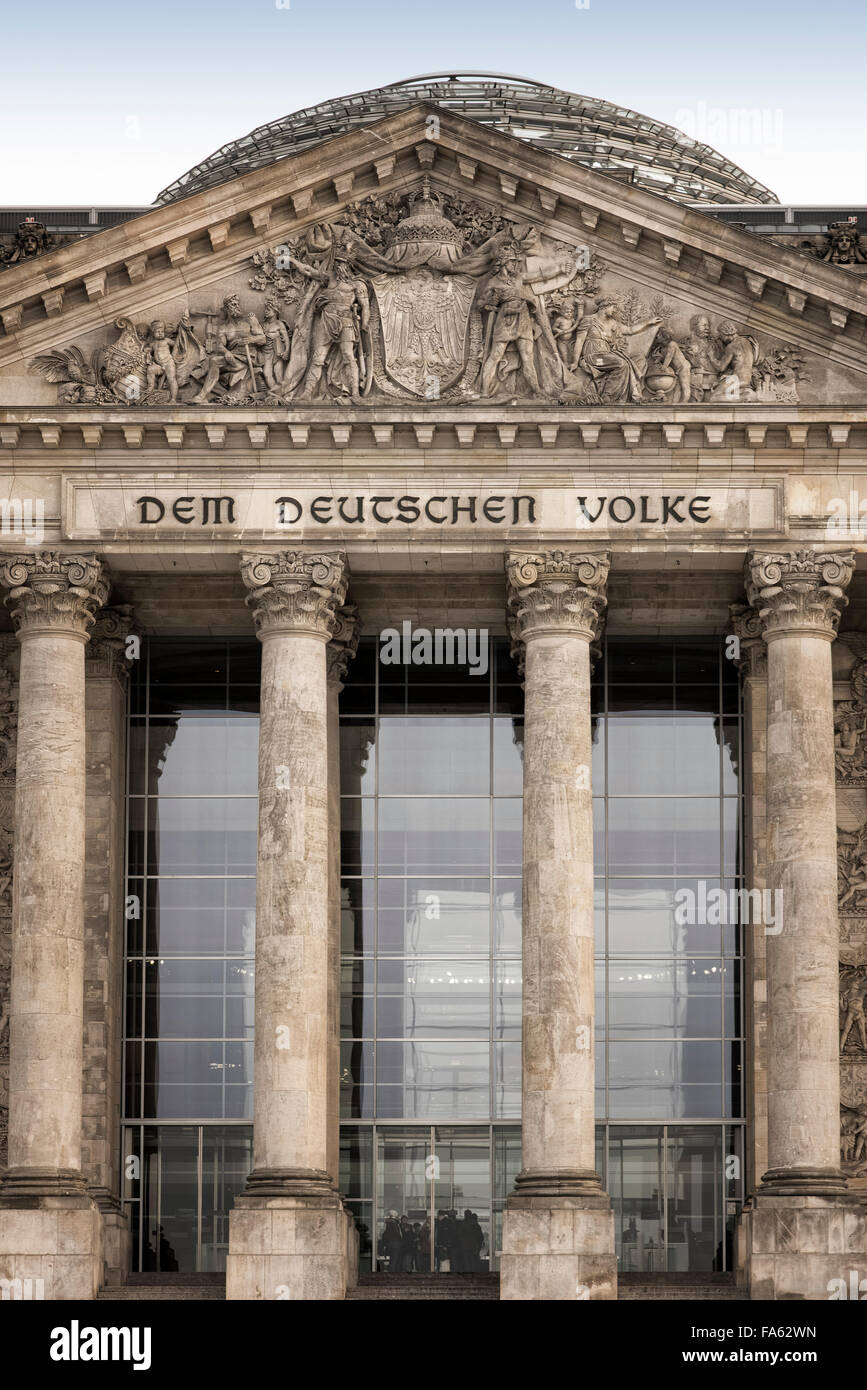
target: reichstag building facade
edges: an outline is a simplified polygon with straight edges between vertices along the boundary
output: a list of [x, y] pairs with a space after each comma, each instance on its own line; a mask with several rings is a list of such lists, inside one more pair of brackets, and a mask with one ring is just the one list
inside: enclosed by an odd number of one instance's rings
[[392, 1291], [535, 1301], [671, 1296], [814, 1301], [867, 1268], [867, 568], [867, 227], [858, 208], [792, 209], [715, 151], [639, 114], [520, 79], [468, 74], [421, 78], [300, 112], [225, 147], [138, 210], [10, 209], [0, 236], [0, 1071], [0, 1277], [16, 1296], [73, 1300], [196, 1286], [232, 1300], [336, 1300]]

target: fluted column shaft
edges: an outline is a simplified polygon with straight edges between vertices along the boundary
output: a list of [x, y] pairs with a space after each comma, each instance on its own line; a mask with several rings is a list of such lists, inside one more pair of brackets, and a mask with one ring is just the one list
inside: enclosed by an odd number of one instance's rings
[[262, 646], [257, 881], [254, 1101], [254, 1164], [247, 1191], [306, 1194], [333, 1191], [328, 1140], [329, 971], [334, 966], [329, 952], [328, 773], [326, 650], [345, 591], [342, 562], [338, 555], [283, 552], [274, 555], [244, 556], [242, 570]]
[[3, 1196], [77, 1193], [85, 1190], [81, 1171], [85, 828], [85, 647], [95, 611], [105, 602], [108, 587], [94, 556], [63, 556], [53, 551], [6, 558], [0, 573], [21, 645], [16, 786], [16, 819], [10, 1035], [9, 1168], [3, 1184]]
[[523, 1084], [522, 1169], [515, 1190], [528, 1195], [581, 1193], [601, 1187], [595, 1171], [594, 1106], [594, 965], [592, 793], [591, 786], [590, 646], [600, 629], [609, 559], [603, 554], [548, 553], [510, 556], [508, 572], [514, 632], [523, 646], [525, 663], [525, 710], [523, 824]]
[[831, 647], [853, 569], [853, 556], [789, 551], [749, 556], [747, 585], [750, 602], [759, 611], [768, 652], [767, 799], [767, 872], [769, 889], [780, 892], [781, 913], [767, 939], [769, 1045], [768, 1076], [768, 1169], [762, 1180], [764, 1191], [829, 1195], [846, 1190], [840, 1169], [839, 1066], [839, 961], [832, 666]]

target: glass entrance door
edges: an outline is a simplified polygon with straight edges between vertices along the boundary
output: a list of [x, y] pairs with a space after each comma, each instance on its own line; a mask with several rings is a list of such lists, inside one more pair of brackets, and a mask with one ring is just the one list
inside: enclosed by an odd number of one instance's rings
[[377, 1134], [375, 1196], [376, 1270], [389, 1273], [486, 1272], [490, 1267], [491, 1195], [490, 1128], [412, 1126], [407, 1128], [379, 1128]]

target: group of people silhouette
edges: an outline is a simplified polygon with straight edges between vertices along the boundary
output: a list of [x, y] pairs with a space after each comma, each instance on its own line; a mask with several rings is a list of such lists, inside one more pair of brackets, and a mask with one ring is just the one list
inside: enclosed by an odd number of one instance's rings
[[[483, 1270], [482, 1254], [485, 1244], [485, 1236], [476, 1214], [467, 1208], [461, 1218], [455, 1209], [438, 1212], [434, 1235], [434, 1255], [436, 1272], [474, 1272]], [[421, 1222], [411, 1222], [406, 1215], [400, 1216], [395, 1209], [388, 1213], [378, 1244], [378, 1254], [388, 1273], [425, 1273], [431, 1270], [431, 1224], [428, 1218]]]

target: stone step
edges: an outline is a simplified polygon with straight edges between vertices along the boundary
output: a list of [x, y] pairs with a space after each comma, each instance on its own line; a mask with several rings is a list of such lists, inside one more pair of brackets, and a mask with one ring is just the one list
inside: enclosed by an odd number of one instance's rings
[[131, 1273], [123, 1286], [103, 1287], [96, 1297], [102, 1301], [139, 1301], [162, 1300], [199, 1301], [225, 1301], [225, 1274], [217, 1273]]
[[699, 1285], [671, 1284], [653, 1281], [642, 1284], [620, 1284], [618, 1288], [618, 1301], [647, 1300], [681, 1301], [748, 1301], [747, 1290], [732, 1285], [698, 1284]]
[[357, 1286], [347, 1292], [347, 1301], [428, 1300], [432, 1301], [451, 1300], [499, 1300], [499, 1278], [496, 1274], [382, 1275], [362, 1275]]

